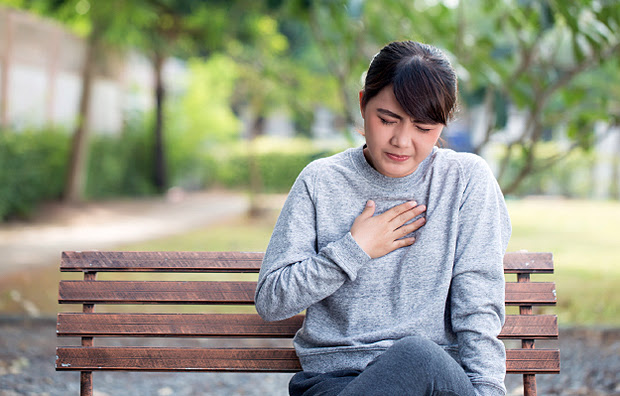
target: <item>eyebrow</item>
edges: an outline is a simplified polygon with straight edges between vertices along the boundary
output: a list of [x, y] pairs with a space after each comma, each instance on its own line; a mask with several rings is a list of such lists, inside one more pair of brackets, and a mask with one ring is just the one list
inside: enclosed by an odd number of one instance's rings
[[395, 118], [401, 120], [403, 119], [403, 117], [387, 109], [382, 108], [378, 108], [377, 111], [379, 113]]

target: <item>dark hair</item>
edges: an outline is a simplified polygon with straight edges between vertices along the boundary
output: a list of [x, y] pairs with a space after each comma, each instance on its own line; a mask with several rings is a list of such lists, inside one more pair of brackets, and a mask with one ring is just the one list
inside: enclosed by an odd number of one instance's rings
[[445, 54], [435, 47], [429, 45], [411, 41], [393, 42], [385, 46], [372, 60], [366, 75], [361, 105], [365, 107], [369, 100], [376, 95], [385, 87], [392, 84], [396, 99], [408, 115], [418, 122], [425, 123], [446, 125], [452, 116], [456, 107], [457, 85], [457, 79], [456, 74]]

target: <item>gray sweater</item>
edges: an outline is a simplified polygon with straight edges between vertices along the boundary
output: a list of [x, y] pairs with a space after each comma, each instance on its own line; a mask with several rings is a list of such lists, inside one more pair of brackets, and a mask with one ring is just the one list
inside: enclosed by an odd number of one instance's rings
[[[504, 280], [502, 259], [511, 233], [510, 221], [502, 194], [487, 164], [478, 156], [435, 148], [410, 176], [399, 178], [386, 177], [368, 165], [361, 146], [309, 164], [300, 174], [293, 186], [274, 229], [260, 272], [255, 299], [257, 312], [268, 321], [282, 320], [306, 310], [306, 319], [293, 340], [304, 371], [325, 372], [346, 368], [361, 369], [400, 338], [411, 335], [421, 335], [440, 345], [462, 365], [479, 395], [505, 395], [505, 347], [497, 338], [504, 321]], [[413, 246], [398, 249], [380, 258], [371, 259], [352, 238], [349, 230], [369, 199], [376, 201], [375, 215], [411, 199], [427, 206], [425, 226], [413, 233], [417, 240]]]

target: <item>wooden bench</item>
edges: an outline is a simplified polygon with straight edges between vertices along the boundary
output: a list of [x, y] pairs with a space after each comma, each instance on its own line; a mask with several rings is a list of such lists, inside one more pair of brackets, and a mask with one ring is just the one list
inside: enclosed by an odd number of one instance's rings
[[[61, 272], [84, 272], [83, 280], [62, 280], [59, 285], [59, 303], [64, 304], [82, 304], [81, 312], [58, 313], [57, 335], [64, 337], [81, 337], [81, 346], [57, 346], [56, 371], [81, 371], [81, 395], [93, 395], [93, 371], [119, 370], [126, 371], [297, 372], [301, 369], [290, 339], [283, 347], [247, 346], [247, 339], [266, 338], [292, 338], [302, 324], [302, 314], [280, 322], [265, 322], [255, 313], [145, 313], [140, 304], [160, 304], [182, 306], [189, 304], [208, 305], [252, 305], [256, 281], [170, 280], [153, 280], [153, 273], [168, 273], [166, 277], [178, 276], [169, 273], [193, 273], [190, 278], [200, 277], [195, 273], [258, 273], [263, 253], [223, 252], [62, 252]], [[520, 340], [521, 348], [507, 348], [507, 372], [524, 374], [524, 395], [536, 395], [536, 374], [559, 373], [560, 367], [559, 349], [534, 349], [535, 339], [558, 339], [557, 316], [533, 314], [533, 305], [556, 305], [555, 283], [530, 282], [530, 273], [553, 273], [552, 255], [548, 253], [507, 253], [504, 260], [505, 274], [517, 274], [517, 282], [506, 281], [506, 306], [519, 306], [519, 314], [508, 315], [500, 337], [505, 340]], [[163, 340], [160, 346], [94, 346], [94, 337], [168, 337], [233, 338], [246, 343], [243, 347], [171, 347]], [[112, 313], [94, 313], [97, 304], [135, 305], [132, 312]], [[128, 277], [121, 273], [138, 273], [144, 280], [96, 280], [99, 272], [114, 273], [115, 279]]]

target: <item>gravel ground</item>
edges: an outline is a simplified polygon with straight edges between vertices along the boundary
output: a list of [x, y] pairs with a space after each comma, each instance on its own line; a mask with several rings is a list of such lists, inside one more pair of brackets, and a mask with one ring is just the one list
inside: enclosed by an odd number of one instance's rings
[[[79, 395], [79, 373], [54, 371], [55, 347], [59, 342], [55, 335], [55, 320], [24, 321], [4, 319], [0, 321], [0, 396], [25, 395], [56, 396]], [[620, 329], [562, 329], [560, 337], [561, 361], [561, 375], [537, 375], [539, 395], [620, 395]], [[290, 374], [177, 373], [141, 373], [108, 372], [94, 374], [95, 396], [136, 396], [253, 395], [285, 395]], [[510, 395], [522, 395], [520, 376], [509, 375], [506, 382]], [[557, 342], [547, 344], [539, 342], [537, 347], [555, 347]], [[65, 345], [73, 345], [75, 340], [70, 338], [60, 342]]]

